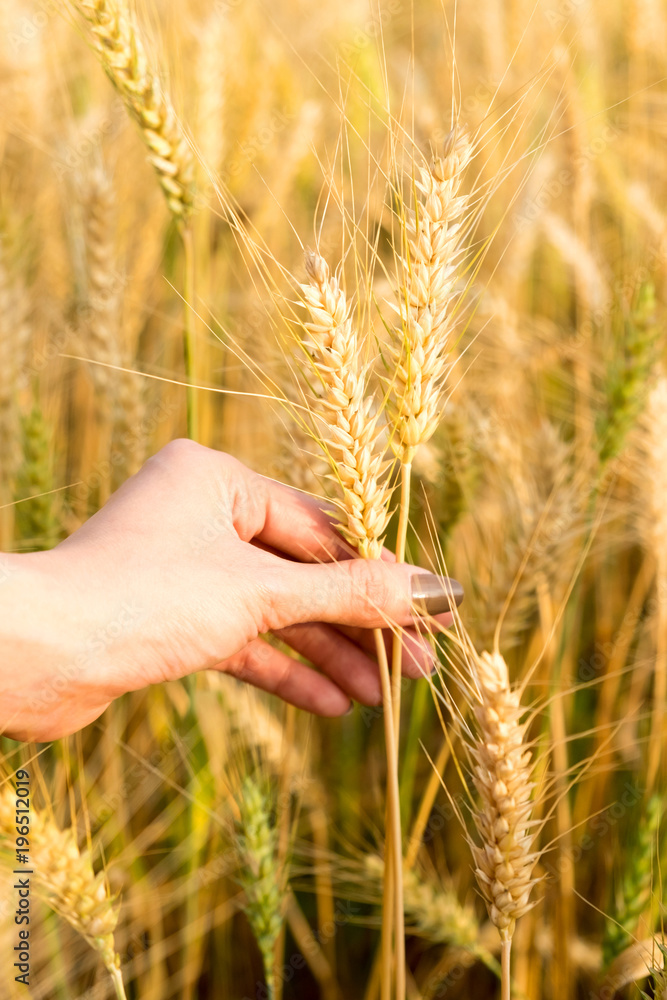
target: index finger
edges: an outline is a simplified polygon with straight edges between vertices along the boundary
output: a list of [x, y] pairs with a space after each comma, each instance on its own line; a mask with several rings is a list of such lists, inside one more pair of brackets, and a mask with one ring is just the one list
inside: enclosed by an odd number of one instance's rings
[[[261, 531], [254, 537], [278, 554], [285, 554], [301, 562], [326, 562], [346, 560], [358, 556], [355, 548], [346, 541], [337, 529], [338, 520], [335, 515], [335, 503], [325, 498], [312, 497], [293, 488], [266, 477], [260, 477], [266, 489], [266, 516]], [[381, 555], [382, 561], [395, 562], [395, 555], [384, 547]]]

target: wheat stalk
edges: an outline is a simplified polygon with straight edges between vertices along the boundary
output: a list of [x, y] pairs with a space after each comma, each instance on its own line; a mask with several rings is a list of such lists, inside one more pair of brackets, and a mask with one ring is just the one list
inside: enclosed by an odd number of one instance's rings
[[[463, 132], [454, 128], [446, 139], [441, 155], [435, 157], [429, 167], [421, 167], [416, 182], [416, 203], [413, 211], [404, 209], [399, 219], [405, 256], [402, 262], [404, 277], [398, 298], [399, 328], [394, 330], [388, 346], [388, 360], [392, 375], [388, 403], [392, 434], [391, 441], [401, 465], [401, 488], [395, 553], [398, 563], [405, 560], [411, 491], [412, 463], [417, 448], [431, 437], [437, 425], [450, 362], [448, 357], [452, 344], [453, 320], [452, 314], [459, 266], [464, 250], [462, 243], [464, 220], [468, 205], [467, 197], [459, 193], [463, 174], [472, 154], [470, 142]], [[392, 711], [397, 744], [400, 736], [401, 687], [403, 648], [401, 634], [395, 634], [392, 643]]]
[[[383, 455], [375, 446], [377, 438], [377, 415], [372, 414], [374, 400], [368, 389], [367, 369], [360, 360], [360, 344], [344, 291], [320, 254], [310, 251], [306, 254], [306, 271], [310, 282], [301, 286], [310, 319], [304, 326], [310, 338], [304, 353], [313, 375], [322, 385], [322, 395], [311, 400], [314, 412], [320, 416], [325, 427], [323, 439], [318, 438], [341, 490], [344, 524], [339, 525], [340, 531], [364, 558], [379, 558], [390, 513], [388, 507], [391, 494]], [[385, 745], [387, 764], [387, 819], [384, 911], [382, 944], [384, 1000], [389, 994], [393, 966], [391, 940], [395, 933], [396, 998], [404, 1000], [405, 980], [403, 877], [398, 769], [398, 751], [392, 705], [391, 679], [382, 630], [374, 629], [374, 635], [383, 696]]]
[[665, 505], [665, 482], [667, 454], [667, 376], [661, 371], [648, 396], [646, 408], [640, 423], [641, 436], [640, 440], [641, 464], [638, 477], [642, 500], [641, 526], [644, 542], [648, 551], [653, 553], [656, 565], [656, 587], [657, 605], [653, 705], [648, 752], [646, 783], [649, 789], [653, 788], [661, 765], [664, 761], [664, 719], [667, 696], [667, 512]]
[[[71, 0], [91, 25], [97, 50], [109, 78], [121, 96], [130, 114], [138, 124], [149, 151], [149, 159], [155, 169], [171, 212], [178, 222], [184, 253], [184, 355], [186, 374], [190, 381], [196, 376], [193, 300], [194, 294], [194, 245], [189, 219], [193, 205], [194, 161], [190, 146], [169, 98], [164, 92], [149, 64], [143, 42], [124, 0]], [[198, 427], [198, 407], [195, 390], [189, 385], [187, 392], [187, 414], [189, 435], [196, 438]]]
[[476, 866], [476, 876], [487, 905], [490, 919], [499, 930], [502, 944], [503, 1000], [510, 998], [510, 952], [516, 921], [532, 907], [530, 896], [536, 881], [533, 872], [539, 854], [533, 851], [535, 832], [531, 821], [533, 784], [531, 780], [532, 756], [525, 742], [525, 723], [520, 722], [523, 714], [518, 692], [511, 690], [507, 666], [501, 655], [496, 652], [477, 657], [475, 675], [480, 701], [475, 710], [479, 733], [470, 748], [473, 765], [473, 780], [480, 797], [480, 806], [474, 811], [473, 818], [481, 840], [481, 846], [470, 842]]
[[[61, 830], [51, 819], [31, 807], [29, 814], [29, 858], [34, 880], [47, 904], [66, 920], [99, 954], [111, 976], [119, 1000], [126, 1000], [120, 968], [120, 956], [115, 952], [114, 935], [119, 913], [108, 893], [104, 872], [95, 874], [90, 853], [79, 850], [74, 829]], [[6, 784], [0, 791], [0, 848], [15, 854], [16, 820], [16, 795], [10, 785]]]
[[145, 143], [149, 150], [149, 159], [156, 171], [170, 209], [178, 220], [186, 219], [192, 208], [192, 185], [194, 174], [194, 163], [190, 147], [171, 103], [150, 66], [139, 31], [123, 0], [73, 0], [76, 6], [91, 25], [97, 51], [110, 80], [121, 96], [129, 112], [139, 126]]

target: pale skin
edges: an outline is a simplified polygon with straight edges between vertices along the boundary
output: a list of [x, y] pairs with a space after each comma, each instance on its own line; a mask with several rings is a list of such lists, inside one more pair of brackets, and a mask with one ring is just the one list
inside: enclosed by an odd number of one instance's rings
[[[357, 559], [337, 532], [323, 502], [255, 474], [232, 457], [181, 439], [164, 447], [83, 526], [50, 552], [0, 555], [0, 732], [17, 740], [49, 741], [74, 733], [99, 717], [114, 699], [127, 692], [210, 669], [230, 674], [315, 714], [330, 717], [344, 715], [354, 702], [375, 706], [382, 701], [372, 628], [401, 627], [407, 639], [402, 672], [413, 679], [430, 673], [434, 663], [428, 643], [418, 635], [409, 584], [416, 567], [395, 564], [389, 551], [376, 563]], [[289, 648], [277, 649], [261, 637], [270, 632]], [[452, 620], [447, 613], [432, 621], [445, 628]]]

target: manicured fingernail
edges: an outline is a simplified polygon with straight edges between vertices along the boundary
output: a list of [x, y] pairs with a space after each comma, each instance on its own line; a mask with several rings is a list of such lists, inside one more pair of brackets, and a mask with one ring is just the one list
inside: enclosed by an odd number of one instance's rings
[[348, 716], [353, 712], [354, 708], [355, 707], [353, 702], [351, 702], [349, 707], [344, 714], [344, 716]]
[[463, 589], [460, 583], [452, 578], [440, 577], [430, 573], [420, 573], [411, 577], [411, 592], [412, 600], [418, 612], [429, 615], [437, 615], [452, 610], [455, 606], [459, 606], [464, 598]]

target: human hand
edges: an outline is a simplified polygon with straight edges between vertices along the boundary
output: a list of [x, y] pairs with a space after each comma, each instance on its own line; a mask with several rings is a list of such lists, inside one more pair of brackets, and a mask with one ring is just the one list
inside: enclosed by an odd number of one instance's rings
[[[207, 668], [223, 671], [272, 693], [301, 708], [327, 717], [345, 714], [353, 699], [370, 706], [382, 703], [372, 628], [401, 627], [405, 638], [403, 673], [414, 678], [431, 672], [433, 661], [429, 644], [415, 631], [415, 599], [429, 591], [428, 612], [442, 612], [461, 588], [452, 580], [447, 591], [437, 578], [413, 566], [395, 564], [390, 553], [375, 562], [356, 559], [317, 500], [255, 474], [232, 457], [181, 439], [166, 446], [117, 492], [99, 512], [51, 552], [7, 557], [17, 593], [46, 613], [37, 630], [37, 647], [26, 646], [18, 614], [3, 624], [0, 605], [0, 646], [6, 641], [20, 659], [23, 697], [11, 686], [0, 667], [0, 729], [19, 739], [48, 740], [70, 734], [94, 720], [120, 694]], [[316, 670], [260, 638], [269, 632], [320, 669]], [[451, 614], [439, 614], [437, 620], [443, 627], [451, 623]]]

